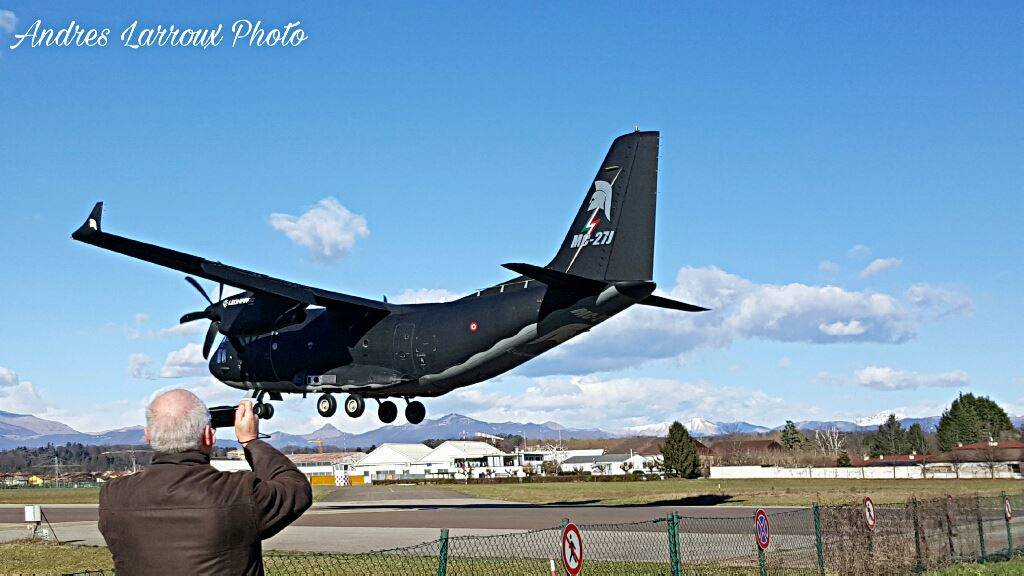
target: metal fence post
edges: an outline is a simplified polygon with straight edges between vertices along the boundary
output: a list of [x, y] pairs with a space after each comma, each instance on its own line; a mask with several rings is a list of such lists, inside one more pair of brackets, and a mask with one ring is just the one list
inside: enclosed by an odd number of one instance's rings
[[986, 559], [984, 528], [980, 494], [976, 495], [975, 501], [976, 505], [977, 527], [978, 528], [980, 563], [985, 563]]
[[448, 529], [442, 529], [440, 534], [439, 545], [439, 551], [437, 576], [446, 576], [447, 571], [448, 559], [449, 531]]
[[681, 576], [681, 562], [679, 544], [679, 517], [676, 512], [672, 512], [667, 517], [668, 528], [669, 552], [671, 567], [671, 572], [672, 576]]
[[920, 573], [924, 571], [924, 565], [922, 559], [920, 533], [920, 525], [918, 513], [918, 505], [916, 497], [913, 497], [911, 502], [912, 506], [912, 514], [914, 530], [915, 551], [916, 557], [916, 572]]
[[[1014, 547], [1012, 537], [1012, 531], [1011, 522], [1004, 513], [1003, 515], [1006, 527], [1008, 547], [1008, 558], [1012, 558], [1014, 554]], [[1002, 494], [1002, 499], [1001, 503], [1004, 507], [1008, 497], [1005, 491]]]
[[820, 518], [820, 507], [818, 503], [815, 503], [812, 508], [815, 534], [816, 540], [816, 548], [819, 576], [825, 576], [825, 569], [823, 551], [823, 546], [821, 525]]

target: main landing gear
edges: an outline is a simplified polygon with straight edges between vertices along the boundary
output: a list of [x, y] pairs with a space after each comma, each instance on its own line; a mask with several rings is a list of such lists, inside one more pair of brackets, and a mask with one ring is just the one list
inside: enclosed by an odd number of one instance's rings
[[[398, 413], [398, 408], [392, 400], [378, 400], [377, 417], [383, 424], [390, 424], [396, 420]], [[365, 411], [365, 400], [360, 394], [351, 394], [344, 400], [344, 411], [349, 417], [356, 418], [360, 417]], [[405, 416], [408, 423], [419, 424], [424, 420], [426, 412], [424, 405], [420, 401], [408, 400], [405, 409]], [[317, 401], [317, 411], [323, 417], [328, 418], [334, 415], [337, 409], [337, 401], [331, 393], [323, 393]]]
[[256, 401], [253, 407], [253, 413], [258, 418], [264, 420], [268, 420], [272, 418], [275, 412], [273, 405], [268, 402], [263, 402], [263, 398], [265, 394], [264, 390], [253, 395]]

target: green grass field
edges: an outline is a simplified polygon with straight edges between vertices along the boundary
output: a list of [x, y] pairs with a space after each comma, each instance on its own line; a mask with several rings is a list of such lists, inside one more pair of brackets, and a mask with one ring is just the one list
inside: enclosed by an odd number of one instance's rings
[[954, 495], [997, 495], [1001, 492], [1019, 493], [1024, 490], [1024, 482], [1012, 480], [716, 480], [703, 479], [691, 480], [671, 479], [658, 481], [496, 484], [457, 484], [445, 486], [472, 497], [542, 504], [570, 503], [633, 504], [699, 505], [714, 504], [753, 506], [806, 506], [818, 501], [824, 504], [858, 504], [867, 495], [877, 504], [906, 502], [912, 495], [922, 499]]
[[931, 576], [1017, 576], [1024, 573], [1024, 558], [1017, 557], [1009, 561], [999, 562], [984, 564], [963, 564], [942, 570], [926, 572]]

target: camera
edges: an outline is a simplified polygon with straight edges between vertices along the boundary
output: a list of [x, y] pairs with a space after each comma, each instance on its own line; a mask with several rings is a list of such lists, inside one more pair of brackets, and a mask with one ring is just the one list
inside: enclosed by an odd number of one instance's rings
[[209, 408], [210, 420], [211, 427], [215, 429], [222, 428], [233, 427], [234, 425], [236, 406], [218, 406]]

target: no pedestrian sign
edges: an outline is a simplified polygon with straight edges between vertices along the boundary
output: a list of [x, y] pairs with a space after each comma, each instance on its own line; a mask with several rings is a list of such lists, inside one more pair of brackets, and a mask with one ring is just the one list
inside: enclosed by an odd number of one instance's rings
[[762, 509], [758, 509], [755, 513], [754, 517], [755, 539], [758, 546], [761, 550], [767, 550], [770, 544], [771, 539], [770, 528], [770, 524], [766, 512]]
[[873, 531], [875, 529], [877, 520], [876, 515], [876, 510], [870, 497], [865, 497], [864, 502], [864, 511], [866, 524], [868, 529]]
[[568, 523], [563, 530], [562, 539], [562, 559], [566, 572], [571, 576], [577, 576], [581, 570], [583, 562], [582, 539], [581, 534], [577, 526], [572, 523]]

